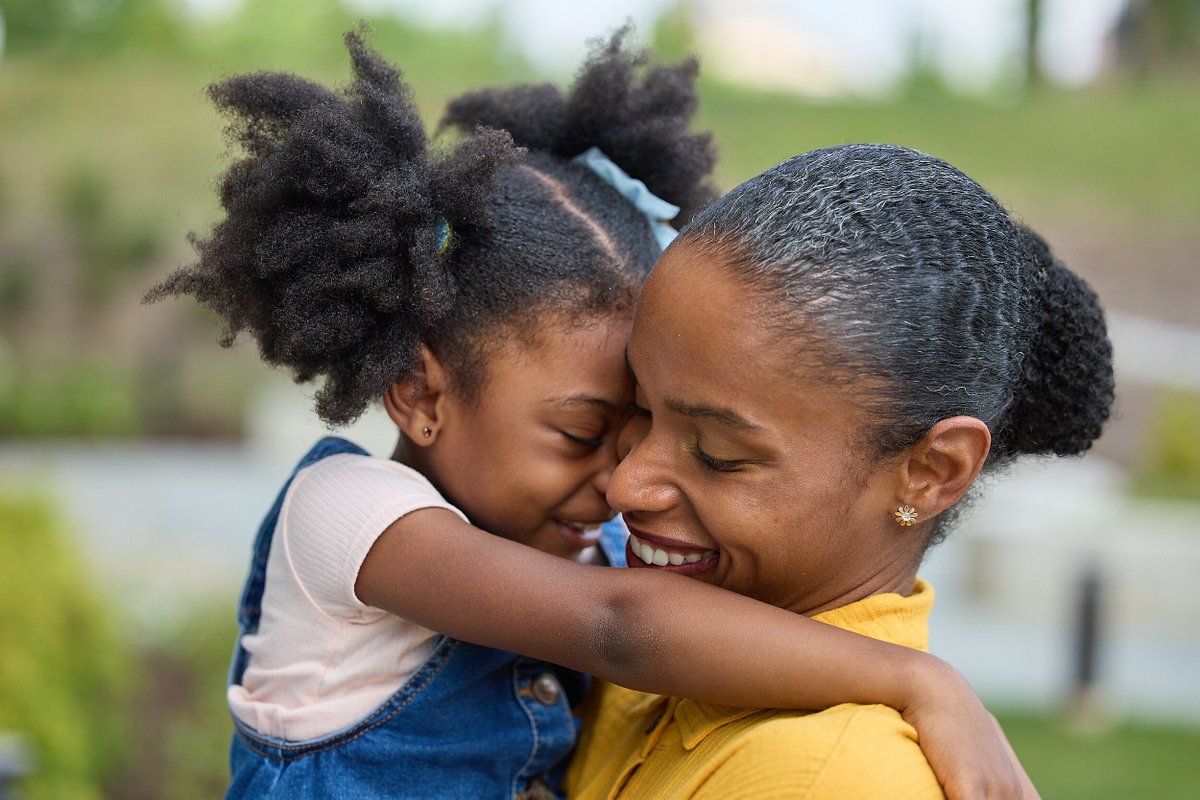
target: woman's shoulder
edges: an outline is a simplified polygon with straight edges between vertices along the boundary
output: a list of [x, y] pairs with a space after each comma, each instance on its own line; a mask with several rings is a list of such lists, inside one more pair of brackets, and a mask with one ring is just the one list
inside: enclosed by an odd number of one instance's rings
[[918, 744], [916, 731], [892, 708], [880, 705], [843, 704], [817, 713], [782, 711], [760, 712], [735, 724], [738, 735], [728, 742], [725, 757], [708, 782], [715, 797], [727, 788], [755, 786], [759, 796], [799, 796], [813, 798], [872, 797], [919, 798], [941, 798], [942, 792], [934, 774]]

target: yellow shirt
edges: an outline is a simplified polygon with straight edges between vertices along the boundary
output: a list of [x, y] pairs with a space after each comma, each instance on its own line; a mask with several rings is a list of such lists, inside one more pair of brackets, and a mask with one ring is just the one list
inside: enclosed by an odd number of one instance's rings
[[[916, 732], [894, 709], [880, 705], [844, 704], [819, 712], [740, 709], [640, 693], [604, 683], [585, 707], [586, 726], [567, 776], [567, 797], [583, 800], [594, 798], [707, 798], [727, 800], [738, 798], [942, 798], [942, 791], [917, 742]], [[911, 597], [883, 593], [813, 617], [818, 620], [882, 640], [927, 650], [927, 622], [933, 599], [932, 586], [918, 579]]]

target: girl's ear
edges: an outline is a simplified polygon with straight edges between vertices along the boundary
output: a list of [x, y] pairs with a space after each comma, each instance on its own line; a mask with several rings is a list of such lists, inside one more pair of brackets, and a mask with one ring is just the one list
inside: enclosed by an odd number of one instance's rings
[[401, 432], [413, 443], [419, 446], [428, 446], [434, 442], [441, 427], [445, 422], [447, 403], [448, 375], [436, 356], [423, 344], [420, 349], [419, 362], [406, 378], [389, 386], [383, 398], [384, 406], [389, 416]]
[[990, 447], [990, 432], [985, 423], [975, 417], [959, 416], [938, 421], [922, 440], [911, 448], [900, 467], [900, 483], [897, 501], [901, 506], [910, 506], [917, 510], [923, 520], [931, 519], [958, 501], [970, 488], [986, 460]]

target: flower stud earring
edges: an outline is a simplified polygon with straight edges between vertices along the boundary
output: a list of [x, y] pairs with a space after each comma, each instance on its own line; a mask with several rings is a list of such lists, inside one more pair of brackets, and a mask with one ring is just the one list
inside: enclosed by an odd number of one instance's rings
[[433, 432], [431, 427], [425, 425], [422, 429], [422, 433], [423, 437], [427, 439], [431, 437]]
[[917, 519], [919, 515], [916, 509], [911, 506], [905, 505], [901, 505], [894, 514], [895, 519], [900, 526], [907, 527], [911, 526]]

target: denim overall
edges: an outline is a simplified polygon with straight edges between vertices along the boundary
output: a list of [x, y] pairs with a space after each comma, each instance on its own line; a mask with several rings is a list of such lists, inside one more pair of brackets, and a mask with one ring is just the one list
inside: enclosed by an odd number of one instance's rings
[[[368, 716], [348, 728], [315, 740], [292, 742], [262, 736], [236, 718], [230, 756], [232, 779], [226, 798], [554, 798], [579, 730], [571, 710], [585, 695], [589, 676], [518, 655], [440, 636], [430, 656], [394, 694]], [[347, 441], [330, 436], [318, 442], [300, 462], [263, 521], [255, 540], [253, 560], [239, 609], [239, 632], [244, 635], [257, 631], [269, 549], [285, 494], [296, 472], [332, 454], [367, 452]], [[601, 540], [612, 564], [624, 566], [624, 527], [617, 521], [606, 526]], [[230, 670], [230, 684], [240, 683], [250, 657], [238, 641]]]

